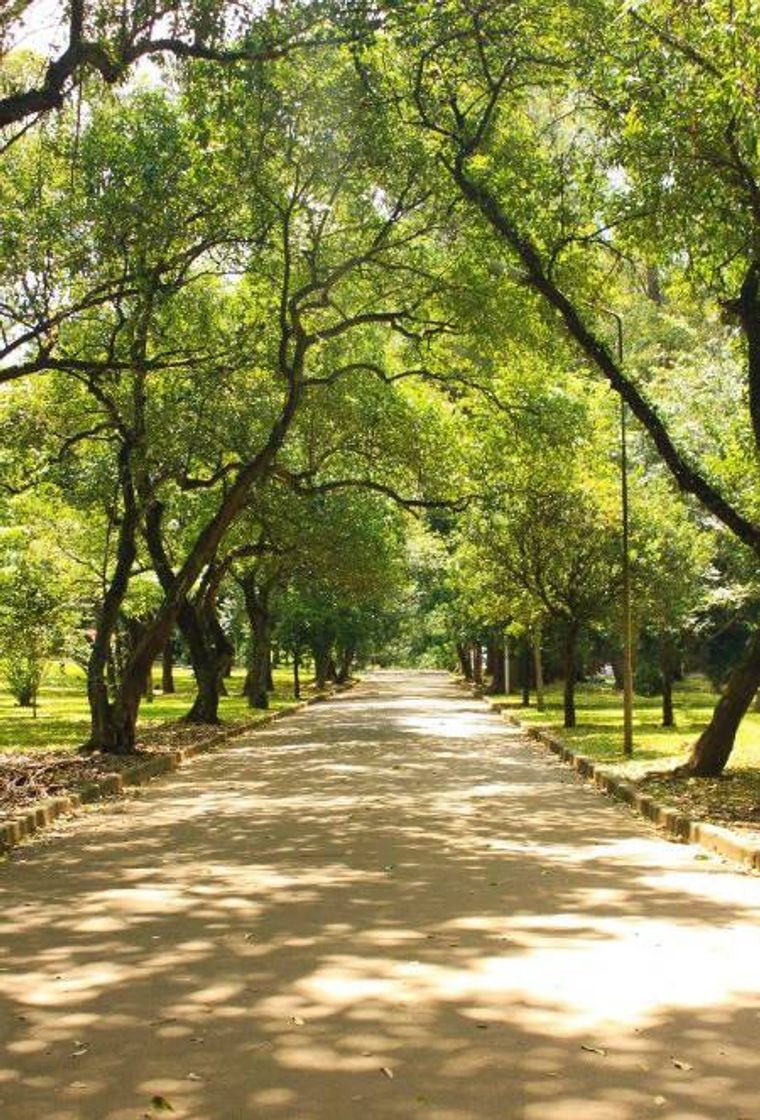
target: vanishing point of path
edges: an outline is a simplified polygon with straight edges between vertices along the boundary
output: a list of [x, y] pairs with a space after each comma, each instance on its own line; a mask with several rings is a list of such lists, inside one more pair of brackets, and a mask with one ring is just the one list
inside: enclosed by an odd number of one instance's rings
[[306, 711], [197, 761], [134, 798], [99, 808], [16, 853], [0, 870], [1, 1117], [5, 1120], [139, 1120], [146, 1115], [191, 1120], [728, 1120], [760, 1119], [760, 879], [661, 839], [622, 808], [609, 803], [438, 674], [379, 674], [343, 698]]

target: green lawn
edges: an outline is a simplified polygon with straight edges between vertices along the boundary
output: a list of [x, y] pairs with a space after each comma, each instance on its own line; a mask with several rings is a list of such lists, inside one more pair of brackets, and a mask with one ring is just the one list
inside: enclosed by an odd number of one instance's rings
[[[89, 728], [84, 675], [79, 667], [70, 663], [50, 665], [41, 689], [37, 718], [33, 718], [31, 709], [19, 708], [6, 689], [0, 689], [0, 752], [26, 752], [37, 749], [76, 748], [86, 740]], [[151, 703], [144, 702], [141, 708], [140, 727], [154, 726], [178, 719], [189, 709], [194, 693], [192, 672], [185, 668], [176, 668], [175, 673], [176, 694], [164, 696], [159, 690]], [[244, 672], [237, 669], [228, 685], [230, 695], [221, 700], [220, 713], [222, 720], [255, 719], [262, 714], [248, 708], [246, 699], [240, 695]], [[276, 690], [270, 701], [272, 710], [293, 703], [292, 679], [289, 669], [274, 672]]]
[[[634, 775], [685, 759], [692, 742], [709, 718], [717, 698], [702, 678], [691, 678], [676, 687], [674, 698], [676, 727], [668, 730], [661, 727], [661, 702], [659, 697], [635, 696], [634, 741], [634, 759], [628, 762], [622, 754], [622, 694], [608, 685], [579, 686], [577, 693], [577, 727], [571, 731], [563, 728], [561, 684], [547, 688], [547, 709], [539, 713], [534, 706], [522, 708], [518, 696], [492, 697], [496, 701], [507, 702], [511, 711], [523, 722], [559, 732], [564, 740], [576, 750], [595, 759], [609, 760], [611, 768], [624, 770]], [[731, 768], [760, 767], [760, 713], [749, 712], [743, 722], [730, 763]]]

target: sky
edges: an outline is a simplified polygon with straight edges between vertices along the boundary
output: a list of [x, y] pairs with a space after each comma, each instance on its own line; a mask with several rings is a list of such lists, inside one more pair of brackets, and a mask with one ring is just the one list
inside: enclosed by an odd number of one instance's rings
[[20, 46], [37, 51], [42, 54], [49, 54], [52, 48], [61, 48], [65, 43], [65, 4], [60, 0], [33, 0], [12, 41], [12, 46]]

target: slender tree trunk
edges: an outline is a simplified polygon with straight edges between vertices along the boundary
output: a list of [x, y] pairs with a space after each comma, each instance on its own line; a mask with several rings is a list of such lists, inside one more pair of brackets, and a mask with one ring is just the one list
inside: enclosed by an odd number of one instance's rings
[[536, 706], [539, 711], [543, 711], [545, 707], [543, 667], [541, 645], [541, 628], [537, 626], [532, 629], [532, 644], [536, 693]]
[[479, 641], [472, 644], [472, 662], [473, 666], [472, 675], [473, 682], [476, 687], [482, 687], [483, 683], [483, 668], [482, 647]]
[[494, 671], [495, 655], [494, 642], [490, 637], [486, 644], [485, 669], [486, 676], [491, 677]]
[[531, 652], [529, 640], [527, 635], [521, 639], [522, 683], [522, 706], [526, 707], [530, 706], [531, 676]]
[[294, 697], [296, 700], [300, 699], [301, 692], [300, 687], [300, 676], [299, 672], [300, 666], [300, 652], [296, 646], [293, 653], [293, 685]]
[[[113, 671], [113, 655], [112, 644], [117, 628], [119, 614], [127, 592], [132, 568], [137, 552], [136, 541], [138, 514], [131, 478], [130, 456], [131, 448], [125, 444], [119, 452], [120, 484], [124, 503], [117, 543], [115, 568], [98, 613], [95, 636], [89, 657], [87, 673], [87, 689], [91, 726], [87, 748], [119, 753], [121, 748], [120, 737], [116, 724], [116, 715], [111, 697], [118, 692], [119, 682]], [[110, 696], [106, 677], [109, 671], [112, 675]]]
[[491, 667], [491, 681], [488, 692], [493, 695], [500, 695], [506, 692], [505, 658], [505, 645], [503, 635], [500, 630], [489, 644]]
[[175, 694], [175, 684], [173, 675], [174, 661], [174, 656], [171, 638], [164, 645], [162, 653], [162, 692], [166, 695]]
[[722, 773], [729, 759], [740, 723], [760, 686], [760, 628], [751, 639], [740, 662], [732, 672], [712, 715], [710, 722], [698, 738], [687, 763], [675, 771], [682, 776], [716, 777]]
[[660, 639], [660, 667], [662, 683], [662, 726], [669, 729], [675, 725], [673, 703], [674, 653], [672, 638], [668, 635], [662, 635]]
[[472, 681], [472, 667], [468, 648], [465, 643], [456, 643], [456, 651], [462, 675], [466, 681]]
[[564, 727], [570, 729], [576, 726], [575, 692], [576, 676], [576, 663], [578, 628], [578, 624], [572, 621], [567, 624], [564, 652], [564, 689], [563, 696], [564, 718]]

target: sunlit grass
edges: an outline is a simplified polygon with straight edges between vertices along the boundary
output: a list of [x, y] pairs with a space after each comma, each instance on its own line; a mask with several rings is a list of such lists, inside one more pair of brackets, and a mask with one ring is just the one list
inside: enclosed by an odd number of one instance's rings
[[[30, 708], [20, 708], [4, 687], [0, 689], [0, 752], [20, 752], [79, 747], [86, 739], [89, 731], [88, 712], [83, 671], [73, 663], [59, 664], [49, 665], [40, 694], [36, 719]], [[165, 696], [157, 690], [153, 702], [142, 702], [140, 718], [142, 728], [179, 719], [189, 709], [195, 692], [192, 674], [188, 668], [177, 667], [174, 674], [177, 693]], [[235, 670], [227, 686], [230, 694], [221, 700], [220, 715], [223, 721], [261, 718], [263, 713], [249, 709], [246, 698], [240, 695], [244, 676], [244, 670]], [[274, 671], [276, 691], [270, 698], [270, 711], [293, 703], [292, 677], [288, 669]]]
[[[593, 758], [607, 761], [634, 774], [641, 770], [684, 761], [694, 740], [708, 721], [718, 697], [702, 678], [690, 678], [675, 687], [674, 698], [676, 727], [667, 729], [661, 727], [661, 698], [636, 695], [634, 705], [634, 759], [630, 763], [622, 754], [623, 709], [621, 693], [608, 685], [579, 686], [577, 692], [577, 728], [570, 730], [563, 729], [561, 685], [551, 686], [546, 691], [547, 708], [541, 713], [536, 710], [534, 696], [531, 707], [522, 707], [517, 696], [492, 698], [507, 703], [516, 716], [526, 724], [544, 727], [558, 733], [574, 750]], [[729, 766], [737, 768], [760, 767], [760, 713], [749, 712], [743, 721]]]

